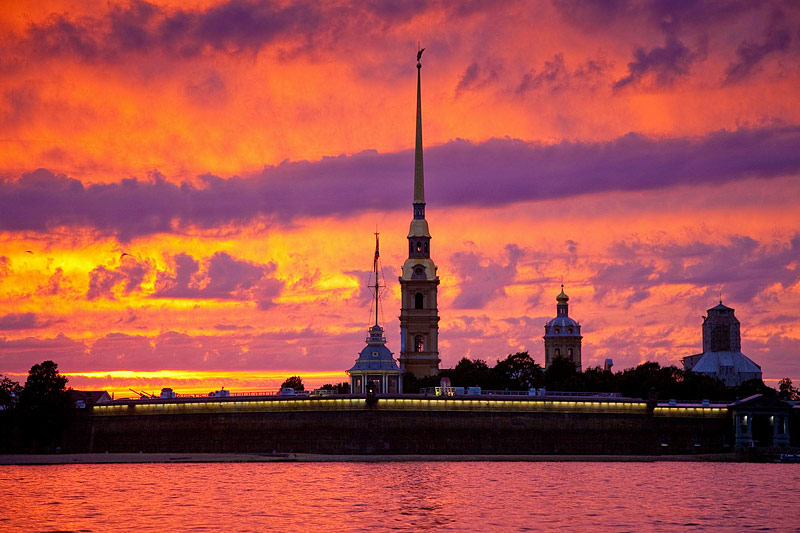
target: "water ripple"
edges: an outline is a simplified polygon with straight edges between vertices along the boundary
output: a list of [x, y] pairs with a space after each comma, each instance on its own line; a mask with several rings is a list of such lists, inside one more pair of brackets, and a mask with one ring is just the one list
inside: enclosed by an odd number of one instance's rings
[[800, 525], [796, 503], [800, 494], [800, 465], [701, 463], [435, 463], [328, 463], [115, 464], [109, 465], [13, 466], [0, 469], [0, 515], [4, 530], [136, 531], [141, 532], [169, 530], [202, 531], [342, 530], [347, 531], [399, 530], [502, 531], [605, 530], [616, 531], [797, 531]]

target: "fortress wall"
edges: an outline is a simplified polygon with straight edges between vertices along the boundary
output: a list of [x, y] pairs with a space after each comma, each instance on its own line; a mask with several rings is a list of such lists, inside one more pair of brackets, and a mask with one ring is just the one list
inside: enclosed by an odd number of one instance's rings
[[732, 423], [727, 411], [712, 413], [674, 412], [668, 417], [637, 407], [625, 407], [629, 412], [610, 409], [559, 406], [548, 411], [540, 401], [535, 407], [507, 404], [505, 410], [494, 404], [484, 408], [454, 409], [453, 403], [408, 404], [403, 408], [390, 408], [390, 402], [382, 400], [372, 409], [361, 399], [356, 402], [346, 402], [339, 410], [326, 403], [326, 410], [311, 410], [307, 400], [295, 409], [272, 404], [257, 412], [251, 405], [238, 410], [230, 408], [212, 411], [209, 406], [175, 413], [163, 408], [156, 417], [152, 414], [160, 408], [125, 407], [114, 414], [103, 414], [103, 409], [96, 410], [85, 421], [81, 446], [92, 452], [285, 452], [339, 454], [664, 454], [732, 452], [733, 436]]

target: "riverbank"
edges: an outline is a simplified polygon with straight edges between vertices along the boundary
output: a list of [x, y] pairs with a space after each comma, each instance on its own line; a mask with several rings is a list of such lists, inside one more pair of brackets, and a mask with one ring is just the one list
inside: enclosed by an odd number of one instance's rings
[[0, 455], [0, 465], [49, 465], [82, 464], [147, 463], [246, 463], [269, 462], [470, 462], [646, 462], [730, 462], [738, 460], [735, 454], [668, 455], [658, 456], [636, 455], [442, 455], [336, 455], [293, 453], [260, 454], [246, 453], [241, 454], [229, 453], [104, 453], [100, 454], [52, 454], [48, 455], [22, 454]]

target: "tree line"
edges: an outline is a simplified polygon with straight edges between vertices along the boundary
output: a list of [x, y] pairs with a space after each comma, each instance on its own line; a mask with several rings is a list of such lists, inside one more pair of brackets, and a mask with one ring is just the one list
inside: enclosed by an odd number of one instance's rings
[[66, 386], [69, 379], [60, 375], [56, 362], [45, 361], [31, 367], [24, 387], [7, 377], [0, 375], [0, 417], [0, 449], [19, 448], [36, 452], [51, 452], [56, 451], [62, 435], [68, 424], [73, 405]]
[[728, 387], [720, 380], [673, 366], [662, 366], [656, 362], [645, 362], [635, 367], [616, 372], [593, 367], [580, 371], [566, 358], [557, 358], [545, 369], [533, 360], [527, 352], [518, 352], [500, 360], [492, 367], [484, 360], [463, 358], [451, 369], [442, 369], [438, 375], [419, 379], [409, 373], [404, 374], [404, 393], [418, 393], [422, 387], [438, 386], [444, 377], [449, 378], [453, 386], [465, 387], [476, 386], [486, 390], [526, 391], [532, 388], [542, 388], [553, 391], [592, 392], [609, 392], [635, 398], [648, 398], [653, 388], [659, 400], [676, 399], [702, 399], [730, 401], [747, 397], [754, 394], [762, 394], [787, 400], [800, 398], [789, 378], [782, 380], [778, 391], [765, 385], [761, 379], [748, 381], [737, 387]]
[[[748, 381], [737, 387], [726, 387], [722, 381], [673, 366], [662, 366], [656, 362], [645, 362], [635, 367], [616, 372], [594, 367], [579, 371], [567, 358], [556, 358], [545, 370], [525, 352], [518, 352], [498, 361], [491, 368], [485, 360], [462, 358], [452, 369], [442, 369], [439, 375], [419, 379], [409, 372], [404, 375], [404, 393], [418, 393], [422, 387], [438, 386], [443, 378], [449, 378], [452, 385], [464, 387], [476, 386], [486, 390], [526, 391], [532, 388], [543, 388], [552, 391], [595, 392], [611, 392], [634, 398], [649, 398], [653, 390], [659, 400], [673, 399], [731, 401], [758, 394], [783, 400], [800, 400], [800, 393], [788, 377], [781, 380], [777, 390], [766, 386], [761, 379]], [[75, 410], [67, 386], [68, 379], [60, 374], [54, 361], [45, 361], [31, 368], [24, 386], [0, 374], [0, 450], [12, 448], [37, 452], [54, 452]], [[343, 395], [350, 393], [349, 382], [326, 384], [320, 387]], [[281, 385], [300, 391], [305, 390], [301, 376], [291, 376]]]

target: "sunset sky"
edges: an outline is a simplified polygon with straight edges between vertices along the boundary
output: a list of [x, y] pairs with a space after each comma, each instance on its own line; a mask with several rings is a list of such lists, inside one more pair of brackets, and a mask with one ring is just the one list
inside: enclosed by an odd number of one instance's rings
[[570, 314], [582, 324], [584, 368], [612, 358], [617, 371], [648, 360], [680, 365], [680, 357], [700, 352], [702, 316], [722, 298], [742, 322], [742, 351], [761, 366], [768, 385], [785, 376], [800, 382], [800, 3], [793, 1], [553, 2], [409, 2], [228, 1], [102, 2], [41, 0], [3, 3], [0, 13], [0, 372], [23, 382], [30, 365], [52, 358], [74, 388], [189, 392], [274, 390], [287, 375], [299, 374], [311, 385], [345, 380], [370, 326], [369, 278], [376, 226], [381, 235], [381, 257], [387, 281], [382, 310], [390, 349], [399, 355], [399, 277], [411, 215], [417, 42], [426, 48], [421, 74], [427, 212], [439, 277], [440, 347], [443, 368], [465, 356], [490, 361], [524, 349], [543, 364], [543, 324], [554, 315], [561, 279], [570, 298]]

